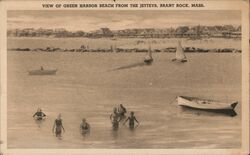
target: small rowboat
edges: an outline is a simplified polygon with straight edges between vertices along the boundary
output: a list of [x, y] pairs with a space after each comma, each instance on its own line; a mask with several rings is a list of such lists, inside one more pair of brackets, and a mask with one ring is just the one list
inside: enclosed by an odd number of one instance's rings
[[194, 97], [180, 96], [178, 96], [177, 101], [179, 106], [189, 107], [190, 108], [204, 110], [214, 112], [218, 112], [227, 113], [233, 116], [237, 115], [236, 114], [236, 112], [234, 110], [238, 103], [236, 100], [236, 102], [228, 103], [211, 100], [202, 99]]
[[152, 53], [151, 46], [149, 46], [148, 52], [144, 59], [144, 63], [148, 65], [149, 65], [153, 62]]
[[151, 64], [153, 62], [153, 58], [152, 58], [148, 56], [146, 56], [144, 60], [144, 63], [149, 64]]
[[57, 69], [53, 70], [34, 70], [28, 71], [29, 73], [29, 75], [52, 75], [56, 74], [57, 70]]

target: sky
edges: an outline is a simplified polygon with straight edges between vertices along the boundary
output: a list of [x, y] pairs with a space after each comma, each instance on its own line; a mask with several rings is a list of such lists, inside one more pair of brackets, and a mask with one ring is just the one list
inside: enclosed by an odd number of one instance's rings
[[147, 11], [139, 10], [141, 11], [135, 10], [126, 11], [124, 10], [120, 11], [118, 10], [114, 11], [106, 10], [73, 10], [66, 10], [62, 11], [54, 10], [45, 11], [37, 10], [12, 10], [8, 11], [7, 18], [8, 29], [23, 28], [64, 28], [71, 31], [82, 30], [87, 32], [99, 29], [103, 27], [107, 27], [113, 30], [117, 30], [135, 28], [165, 28], [181, 26], [207, 25], [211, 26], [218, 25], [225, 25], [229, 24], [237, 26], [241, 25], [241, 16], [240, 11], [230, 11], [232, 10], [224, 11], [179, 11], [153, 10]]

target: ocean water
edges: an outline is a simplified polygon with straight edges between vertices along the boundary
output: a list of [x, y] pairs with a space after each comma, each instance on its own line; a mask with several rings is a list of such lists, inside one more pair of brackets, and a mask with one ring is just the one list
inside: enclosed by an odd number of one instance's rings
[[[188, 62], [183, 64], [171, 62], [175, 54], [169, 53], [153, 53], [154, 60], [153, 65], [125, 68], [142, 61], [146, 53], [53, 53], [8, 51], [8, 109], [7, 114], [8, 118], [8, 148], [15, 148], [118, 148], [167, 148], [241, 148], [241, 54], [237, 53], [187, 53]], [[227, 102], [240, 101], [235, 110], [238, 115], [234, 117], [220, 114], [188, 110], [177, 106], [175, 99], [179, 95], [192, 96], [218, 100]], [[120, 124], [119, 131], [113, 131], [109, 117], [114, 107], [122, 104], [127, 108], [128, 112], [133, 111], [140, 124], [133, 132], [125, 125]], [[54, 120], [60, 112], [62, 114], [63, 124], [66, 130], [61, 139], [56, 138], [52, 131]], [[45, 69], [58, 69], [57, 74], [52, 76], [28, 76], [28, 70], [39, 69], [41, 65]], [[91, 126], [90, 135], [82, 136], [78, 130], [83, 116]], [[42, 108], [48, 117], [42, 122], [36, 122], [32, 117], [38, 107]], [[120, 67], [124, 69], [115, 70]]]

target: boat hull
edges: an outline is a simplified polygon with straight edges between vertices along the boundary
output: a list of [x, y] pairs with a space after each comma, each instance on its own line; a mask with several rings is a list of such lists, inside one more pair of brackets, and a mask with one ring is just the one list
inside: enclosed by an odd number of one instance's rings
[[31, 70], [33, 71], [29, 71], [29, 75], [55, 75], [57, 71], [58, 70]]
[[174, 58], [173, 60], [172, 58], [172, 61], [185, 63], [186, 61], [187, 63], [187, 59], [178, 59]]
[[145, 59], [144, 62], [146, 64], [151, 64], [153, 61], [153, 59]]
[[236, 115], [236, 111], [235, 113], [234, 108], [237, 106], [238, 102], [229, 103], [225, 103], [211, 100], [207, 100], [193, 97], [179, 96], [178, 95], [177, 102], [178, 100], [178, 105], [181, 106], [190, 108], [195, 109], [203, 110], [211, 112], [223, 113], [227, 113], [233, 116]]

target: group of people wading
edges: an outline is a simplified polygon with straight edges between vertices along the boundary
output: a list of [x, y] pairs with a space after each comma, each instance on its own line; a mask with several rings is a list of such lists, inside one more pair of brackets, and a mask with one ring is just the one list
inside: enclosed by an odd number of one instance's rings
[[119, 126], [119, 123], [122, 122], [124, 126], [128, 120], [129, 122], [129, 127], [130, 129], [134, 129], [135, 127], [135, 121], [136, 121], [138, 125], [139, 123], [139, 122], [136, 118], [133, 111], [130, 112], [130, 116], [126, 119], [126, 115], [125, 115], [127, 112], [126, 108], [121, 104], [120, 105], [117, 109], [117, 107], [114, 107], [113, 112], [110, 116], [110, 119], [112, 123], [113, 130], [118, 130]]
[[[130, 112], [130, 116], [128, 117], [126, 117], [127, 110], [126, 109], [121, 103], [118, 108], [116, 106], [113, 111], [113, 112], [110, 116], [110, 118], [112, 125], [113, 130], [118, 130], [119, 126], [119, 122], [120, 124], [122, 121], [124, 126], [128, 120], [129, 122], [129, 127], [130, 129], [134, 129], [135, 127], [135, 121], [139, 126], [139, 122], [136, 118], [133, 111]], [[56, 136], [56, 137], [60, 137], [62, 136], [62, 132], [65, 132], [65, 129], [64, 129], [61, 117], [61, 115], [60, 113], [56, 119], [55, 119], [52, 131]], [[87, 122], [85, 118], [83, 118], [80, 124], [80, 133], [84, 135], [90, 133], [90, 126]], [[40, 121], [46, 118], [46, 114], [43, 112], [41, 108], [38, 108], [36, 113], [32, 116], [38, 121]]]

